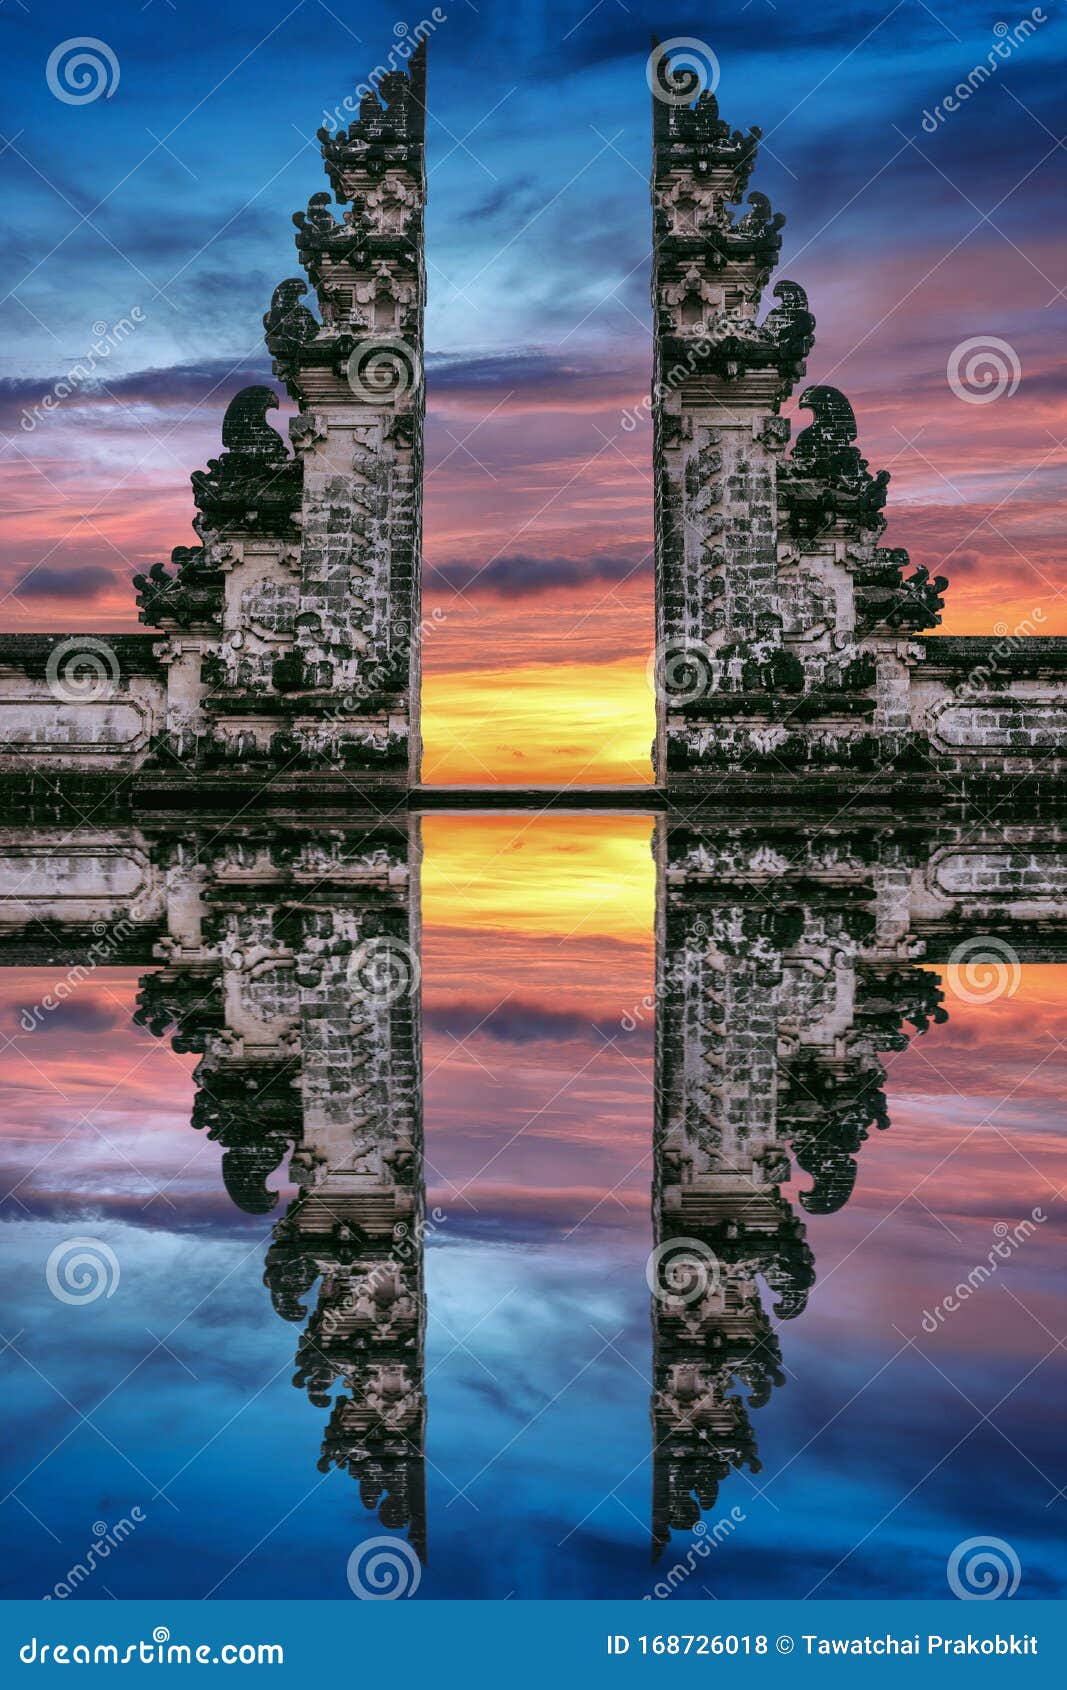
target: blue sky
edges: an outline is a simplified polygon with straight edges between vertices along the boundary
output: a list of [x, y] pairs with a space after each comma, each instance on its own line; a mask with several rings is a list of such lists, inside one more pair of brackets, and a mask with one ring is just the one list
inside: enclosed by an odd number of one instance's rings
[[[1025, 16], [952, 0], [812, 5], [770, 0], [698, 12], [614, 1], [503, 5], [456, 0], [430, 36], [425, 606], [438, 619], [424, 653], [425, 779], [647, 780], [651, 714], [644, 667], [652, 641], [650, 428], [623, 425], [649, 392], [650, 98], [645, 73], [651, 33], [701, 40], [727, 121], [765, 132], [753, 184], [786, 216], [780, 273], [805, 285], [819, 327], [807, 380], [840, 386], [855, 403], [864, 454], [891, 473], [888, 540], [949, 581], [944, 631], [977, 634], [1031, 622], [1049, 634], [1067, 630], [1060, 552], [1067, 500], [1063, 355], [1067, 277], [1059, 231], [1067, 154], [1059, 143], [1058, 106], [1066, 30], [1062, 0], [1052, 0], [1004, 60], [994, 54]], [[8, 278], [0, 297], [0, 612], [13, 629], [118, 629], [136, 626], [130, 578], [191, 539], [188, 475], [217, 451], [223, 407], [242, 385], [270, 378], [260, 324], [276, 282], [298, 272], [290, 217], [326, 186], [314, 132], [419, 17], [371, 4], [346, 12], [316, 0], [208, 9], [201, 0], [136, 0], [87, 16], [73, 4], [40, 9], [8, 0], [9, 57], [17, 63], [0, 151]], [[973, 337], [1006, 345], [1021, 374], [1017, 389], [991, 405], [963, 402], [946, 380], [953, 349]], [[119, 75], [96, 100], [71, 106], [49, 91], [45, 66], [57, 45], [86, 33], [105, 43]], [[28, 432], [24, 414], [90, 347], [95, 326], [119, 322], [140, 315], [100, 375]], [[993, 52], [997, 69], [931, 133], [923, 117]]]
[[[720, 61], [723, 115], [766, 132], [755, 183], [787, 217], [781, 271], [807, 286], [819, 328], [808, 376], [841, 385], [856, 403], [864, 452], [893, 471], [890, 539], [951, 580], [948, 627], [981, 633], [1041, 605], [1048, 633], [1061, 629], [1064, 498], [1062, 124], [1063, 6], [933, 135], [921, 120], [1025, 11], [924, 0], [817, 5], [765, 0], [693, 12], [612, 0], [552, 5], [453, 2], [430, 44], [427, 556], [429, 598], [448, 612], [427, 651], [427, 740], [444, 742], [447, 712], [432, 687], [449, 676], [492, 717], [475, 768], [530, 750], [538, 725], [509, 718], [492, 664], [562, 678], [560, 695], [534, 688], [547, 728], [542, 758], [588, 757], [588, 720], [573, 701], [604, 696], [609, 670], [642, 694], [650, 617], [648, 435], [621, 436], [618, 416], [648, 391], [649, 98], [644, 75], [650, 32], [703, 39]], [[12, 628], [132, 626], [131, 573], [190, 539], [188, 474], [214, 453], [225, 399], [266, 372], [260, 322], [276, 281], [297, 272], [290, 217], [324, 186], [314, 128], [422, 12], [272, 0], [210, 8], [198, 0], [42, 8], [8, 0], [3, 10], [11, 80], [0, 153], [7, 280], [2, 291], [0, 593]], [[295, 1332], [272, 1315], [260, 1279], [263, 1229], [236, 1224], [220, 1191], [213, 1148], [190, 1135], [188, 1065], [127, 1030], [131, 979], [94, 1025], [54, 1027], [49, 1068], [100, 1130], [67, 1139], [71, 1108], [7, 1054], [8, 1157], [15, 1178], [61, 1141], [9, 1224], [29, 1264], [84, 1210], [122, 1252], [134, 1301], [94, 1306], [76, 1344], [29, 1271], [22, 1279], [35, 1356], [72, 1401], [90, 1406], [143, 1351], [174, 1302], [234, 1269], [229, 1296], [197, 1322], [182, 1364], [162, 1358], [114, 1398], [106, 1427], [158, 1482], [161, 1444], [177, 1434], [196, 1449], [266, 1380], [263, 1400], [185, 1476], [187, 1510], [173, 1530], [153, 1514], [133, 1555], [114, 1564], [118, 1592], [205, 1591], [312, 1485], [322, 1418], [287, 1380]], [[570, 1254], [559, 1245], [560, 1216], [647, 1153], [649, 1101], [629, 1065], [599, 1066], [480, 1193], [490, 1235], [460, 1230], [430, 1251], [431, 1309], [459, 1331], [484, 1313], [486, 1289], [517, 1265], [522, 1306], [485, 1337], [512, 1399], [490, 1405], [476, 1364], [453, 1355], [434, 1384], [429, 1449], [441, 1472], [465, 1478], [522, 1423], [529, 1350], [541, 1352], [540, 1392], [573, 1373], [573, 1275], [595, 1295], [621, 1349], [486, 1478], [478, 1516], [434, 1476], [428, 1593], [541, 1591], [552, 1578], [640, 1593], [648, 1576], [643, 1528], [616, 1501], [597, 1512], [562, 1562], [553, 1546], [647, 1449], [647, 1297], [637, 1271], [647, 1249], [647, 1168], [626, 1188], [627, 1214]], [[530, 898], [518, 869], [514, 910], [427, 956], [428, 1024], [440, 1073], [427, 1094], [427, 1131], [450, 1180], [484, 1164], [502, 1124], [530, 1114], [599, 1049], [596, 1025], [648, 991], [651, 941], [595, 936], [580, 954], [511, 935]], [[1048, 1073], [1014, 1105], [1014, 1148], [986, 1135], [930, 1201], [958, 1238], [919, 1212], [879, 1233], [868, 1276], [838, 1276], [783, 1339], [794, 1377], [761, 1414], [760, 1445], [773, 1472], [892, 1354], [892, 1332], [970, 1262], [1004, 1203], [1013, 1217], [1062, 1181]], [[749, 1595], [773, 1572], [800, 1595], [905, 1491], [925, 1450], [966, 1407], [921, 1358], [907, 1357], [785, 1479], [780, 1511], [756, 1506], [717, 1589]], [[1049, 985], [1006, 1027], [957, 1015], [913, 1056], [895, 1069], [893, 1132], [866, 1147], [855, 1201], [816, 1229], [823, 1278], [1001, 1094], [1005, 1048], [1036, 1066], [1062, 995]], [[836, 1575], [833, 1593], [926, 1589], [949, 1547], [973, 1528], [1016, 1538], [1037, 1595], [1054, 1580], [1047, 1488], [988, 1426]], [[46, 1525], [26, 1530], [18, 1587], [38, 1594], [83, 1546], [94, 1519], [124, 1514], [142, 1485], [96, 1434], [79, 1427], [22, 1494]], [[336, 1475], [226, 1588], [232, 1593], [344, 1590], [343, 1557], [367, 1523]], [[984, 1409], [1048, 1347], [998, 1291], [935, 1358]], [[115, 353], [102, 388], [27, 437], [19, 413], [87, 348], [95, 322], [113, 323], [138, 305], [145, 321]], [[980, 409], [947, 394], [946, 357], [973, 333], [1007, 339], [1023, 368], [1016, 396]], [[113, 95], [76, 108], [49, 93], [44, 66], [60, 41], [87, 34], [107, 42], [120, 67]], [[1054, 1360], [1007, 1408], [1003, 1431], [1063, 1483]], [[10, 1416], [24, 1473], [71, 1411], [26, 1368]], [[479, 1066], [450, 1055], [447, 1029], [484, 1010], [489, 950], [500, 988], [536, 1001], [481, 1037]], [[130, 1211], [178, 1170], [181, 1214], [130, 1226]], [[1010, 1284], [1047, 1321], [1044, 1239]], [[649, 1476], [639, 1468], [622, 1492], [643, 1521]], [[453, 588], [493, 556], [478, 593], [457, 599]], [[448, 1332], [433, 1325], [431, 1356], [448, 1355]], [[220, 1483], [231, 1505], [203, 1528]], [[111, 1098], [117, 1062], [132, 1071]]]

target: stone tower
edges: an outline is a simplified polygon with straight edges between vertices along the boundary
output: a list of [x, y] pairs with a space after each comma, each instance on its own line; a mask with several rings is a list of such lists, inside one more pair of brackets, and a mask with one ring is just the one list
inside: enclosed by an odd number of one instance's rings
[[419, 773], [419, 652], [422, 472], [426, 47], [422, 41], [404, 71], [386, 73], [346, 131], [320, 131], [321, 152], [339, 215], [321, 191], [295, 216], [297, 252], [311, 285], [315, 311], [305, 303], [309, 284], [297, 276], [279, 283], [264, 321], [267, 347], [297, 413], [290, 422], [291, 453], [268, 419], [280, 397], [269, 385], [244, 388], [225, 412], [220, 455], [192, 476], [197, 545], [176, 547], [170, 561], [134, 578], [141, 620], [156, 632], [142, 636], [8, 636], [0, 651], [0, 727], [5, 771], [27, 761], [106, 791], [118, 773], [172, 788], [218, 777], [227, 785], [327, 781], [362, 789], [411, 786]]
[[804, 785], [806, 799], [824, 797], [849, 781], [923, 793], [976, 791], [1005, 780], [1042, 784], [1061, 769], [1067, 640], [932, 637], [947, 582], [920, 567], [910, 573], [906, 551], [881, 545], [888, 473], [872, 473], [858, 448], [856, 421], [845, 395], [823, 384], [805, 387], [799, 401], [814, 417], [787, 452], [791, 429], [780, 409], [804, 376], [816, 326], [801, 287], [778, 280], [770, 310], [763, 305], [786, 221], [758, 191], [746, 194], [761, 132], [732, 130], [720, 117], [716, 95], [654, 48], [648, 77], [653, 88], [653, 384], [657, 645], [653, 668], [657, 699], [656, 780], [675, 793], [702, 797], [741, 781], [750, 794]]

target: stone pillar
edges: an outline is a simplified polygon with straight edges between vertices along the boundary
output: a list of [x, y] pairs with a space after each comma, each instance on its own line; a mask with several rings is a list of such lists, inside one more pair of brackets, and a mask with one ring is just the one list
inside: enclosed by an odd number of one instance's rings
[[938, 621], [947, 580], [922, 565], [911, 571], [906, 551], [882, 545], [888, 472], [873, 473], [856, 445], [857, 424], [846, 396], [826, 385], [807, 386], [799, 402], [814, 414], [787, 454], [790, 426], [780, 412], [814, 344], [814, 321], [801, 288], [778, 281], [774, 307], [761, 317], [761, 301], [778, 256], [783, 219], [757, 191], [748, 195], [748, 212], [736, 218], [755, 160], [760, 130], [733, 131], [721, 120], [714, 93], [698, 93], [695, 73], [672, 69], [657, 48], [653, 81], [653, 385], [657, 643], [652, 669], [657, 697], [656, 778], [676, 795], [706, 796], [742, 783], [751, 797], [801, 786], [807, 799], [824, 799], [848, 784], [921, 796], [1002, 789], [1008, 783], [1062, 790], [1067, 692], [1067, 640], [1032, 638], [1033, 630], [966, 642], [926, 637]]
[[[331, 1408], [319, 1466], [343, 1466], [358, 1482], [363, 1501], [390, 1530], [407, 1527], [415, 1551], [424, 1554], [424, 1239], [419, 994], [418, 823], [362, 817], [354, 824], [304, 829], [296, 820], [205, 832], [188, 861], [183, 840], [159, 840], [154, 855], [171, 890], [172, 930], [156, 947], [161, 967], [143, 980], [138, 1018], [159, 1036], [170, 1033], [177, 1049], [199, 1053], [192, 1124], [223, 1145], [222, 1175], [231, 1199], [248, 1213], [268, 1214], [285, 1184], [297, 1190], [273, 1228], [264, 1278], [282, 1317], [302, 1324], [294, 1381], [320, 1408]], [[183, 896], [177, 884], [183, 864], [189, 884]], [[304, 1300], [317, 1282], [313, 1309]]]
[[778, 587], [775, 463], [789, 432], [777, 409], [803, 368], [813, 326], [801, 288], [781, 283], [776, 307], [759, 321], [761, 296], [778, 253], [783, 219], [760, 193], [748, 195], [749, 211], [735, 220], [754, 163], [759, 131], [734, 132], [720, 119], [715, 96], [707, 91], [691, 106], [658, 86], [653, 95], [653, 303], [655, 338], [653, 392], [657, 607], [657, 777], [672, 783], [731, 760], [729, 716], [768, 717], [781, 678], [782, 616]]
[[392, 72], [361, 103], [358, 119], [345, 131], [320, 131], [324, 164], [342, 216], [335, 219], [327, 193], [317, 193], [296, 217], [298, 254], [315, 291], [320, 320], [299, 302], [307, 287], [299, 278], [281, 283], [265, 322], [276, 371], [301, 409], [290, 433], [303, 465], [302, 549], [295, 652], [275, 673], [294, 711], [294, 747], [306, 761], [331, 761], [390, 782], [417, 776], [420, 752], [418, 715], [425, 270], [423, 261], [425, 43], [411, 57], [408, 74]]

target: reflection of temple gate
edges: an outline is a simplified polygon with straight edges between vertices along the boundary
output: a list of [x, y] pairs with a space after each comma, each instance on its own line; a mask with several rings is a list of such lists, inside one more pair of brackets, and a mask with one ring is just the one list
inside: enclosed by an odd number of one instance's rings
[[[266, 1280], [277, 1312], [302, 1327], [295, 1380], [329, 1416], [321, 1463], [346, 1467], [380, 1520], [424, 1551], [423, 1204], [419, 1031], [418, 812], [430, 806], [575, 805], [574, 794], [434, 793], [418, 788], [425, 48], [386, 78], [347, 131], [320, 137], [341, 220], [320, 192], [295, 219], [304, 280], [281, 281], [264, 322], [276, 372], [296, 406], [290, 452], [266, 419], [279, 397], [265, 386], [243, 390], [225, 413], [220, 457], [192, 477], [200, 541], [136, 580], [144, 636], [0, 636], [0, 787], [27, 806], [28, 825], [0, 838], [0, 960], [83, 962], [103, 926], [112, 963], [149, 963], [139, 1017], [199, 1058], [194, 1124], [224, 1145], [222, 1176], [236, 1204], [259, 1215], [278, 1202], [268, 1182], [286, 1163], [294, 1191], [267, 1250]], [[934, 977], [924, 970], [975, 937], [1026, 954], [1063, 954], [1063, 843], [1041, 806], [1061, 790], [1066, 640], [932, 638], [945, 582], [880, 544], [887, 475], [869, 473], [847, 400], [824, 385], [800, 395], [813, 420], [792, 445], [780, 407], [803, 374], [815, 327], [801, 288], [784, 281], [759, 321], [783, 223], [758, 192], [735, 221], [755, 159], [757, 135], [728, 130], [708, 93], [693, 105], [654, 98], [654, 257], [657, 588], [657, 786], [599, 793], [599, 804], [660, 812], [654, 1218], [653, 1543], [694, 1525], [730, 1469], [757, 1462], [749, 1414], [783, 1378], [764, 1285], [780, 1318], [800, 1313], [815, 1274], [802, 1223], [781, 1190], [794, 1162], [811, 1180], [800, 1205], [825, 1214], [848, 1200], [863, 1138], [887, 1122], [879, 1057], [944, 1015]]]
[[[1063, 958], [1067, 907], [1062, 828], [1014, 813], [1009, 834], [964, 805], [927, 827], [869, 811], [859, 819], [671, 811], [657, 822], [657, 1056], [653, 1197], [653, 1538], [656, 1549], [695, 1524], [732, 1468], [759, 1466], [750, 1414], [784, 1378], [775, 1321], [801, 1313], [816, 1275], [802, 1220], [782, 1188], [797, 1169], [801, 1209], [825, 1215], [848, 1201], [863, 1140], [888, 1123], [881, 1058], [946, 1016], [935, 966], [1010, 968], [1029, 958]], [[280, 817], [240, 825], [215, 818], [93, 830], [24, 829], [0, 837], [0, 963], [79, 965], [96, 943], [111, 963], [157, 962], [142, 984], [137, 1019], [199, 1058], [192, 1123], [223, 1145], [222, 1175], [232, 1200], [249, 1213], [269, 1214], [287, 1177], [294, 1190], [273, 1228], [264, 1275], [277, 1313], [301, 1326], [295, 1381], [328, 1416], [320, 1465], [345, 1467], [380, 1520], [425, 1553], [424, 1222], [419, 1026], [418, 822], [359, 814], [319, 827]]]
[[304, 1322], [314, 1286], [314, 1307], [300, 1338], [295, 1380], [319, 1407], [332, 1407], [320, 1465], [346, 1467], [385, 1526], [406, 1528], [420, 1553], [425, 1541], [422, 1246], [423, 1208], [419, 1017], [418, 824], [363, 816], [317, 832], [289, 825], [109, 831], [25, 831], [0, 841], [0, 862], [9, 888], [0, 919], [0, 961], [84, 964], [90, 931], [105, 961], [161, 963], [142, 983], [137, 1019], [180, 1051], [199, 1054], [192, 1124], [223, 1145], [222, 1175], [231, 1199], [247, 1213], [266, 1214], [279, 1204], [273, 1176], [296, 1187], [273, 1231], [264, 1277], [279, 1315]]
[[802, 1222], [780, 1188], [797, 1170], [802, 1182], [798, 1202], [808, 1213], [829, 1214], [849, 1200], [857, 1174], [856, 1156], [872, 1129], [889, 1126], [881, 1054], [903, 1049], [912, 1035], [948, 1018], [938, 977], [928, 966], [947, 964], [986, 991], [1024, 959], [1063, 958], [1067, 939], [1067, 885], [1062, 827], [1016, 816], [1008, 830], [964, 805], [927, 827], [871, 813], [861, 819], [669, 814], [658, 823], [657, 1034], [654, 1218], [654, 1544], [693, 1526], [732, 1467], [759, 1467], [747, 1407], [759, 1407], [784, 1377], [761, 1281], [780, 1320], [802, 1312], [815, 1274]]

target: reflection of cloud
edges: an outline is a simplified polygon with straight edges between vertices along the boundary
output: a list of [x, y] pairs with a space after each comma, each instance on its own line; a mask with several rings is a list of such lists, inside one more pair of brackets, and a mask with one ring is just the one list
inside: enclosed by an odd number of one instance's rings
[[[123, 1016], [123, 1006], [100, 997], [88, 996], [83, 991], [60, 1002], [52, 1009], [41, 1009], [34, 1018], [39, 1028], [47, 1026], [54, 1034], [63, 1031], [87, 1033], [113, 1029], [119, 1025]], [[17, 1020], [23, 1011], [19, 1005], [13, 1005], [12, 1010]], [[33, 1011], [34, 1005], [27, 999], [23, 1008]]]
[[442, 1032], [458, 1040], [466, 1040], [476, 1033], [497, 1042], [524, 1044], [548, 1040], [558, 1041], [589, 1037], [591, 1030], [590, 1022], [580, 1015], [551, 1009], [542, 1005], [512, 999], [502, 1004], [459, 1001], [426, 1009], [423, 1015], [423, 1026], [431, 1030]]
[[95, 1221], [118, 1223], [154, 1234], [161, 1230], [174, 1235], [207, 1234], [219, 1239], [263, 1236], [264, 1225], [261, 1217], [242, 1214], [219, 1184], [216, 1189], [196, 1191], [186, 1186], [168, 1186], [168, 1198], [118, 1192], [88, 1194], [83, 1190], [56, 1190], [42, 1192], [20, 1185], [17, 1205], [0, 1203], [10, 1220], [89, 1224]]
[[465, 1041], [476, 1035], [495, 1042], [520, 1044], [585, 1040], [599, 1044], [605, 1039], [622, 1039], [630, 1056], [646, 1055], [652, 1025], [623, 1034], [620, 1016], [591, 1020], [582, 1014], [552, 1008], [533, 1001], [510, 998], [501, 1003], [494, 999], [487, 1002], [462, 1000], [423, 1009], [423, 1025], [427, 1030], [443, 1033], [459, 1041]]
[[448, 1186], [431, 1187], [428, 1204], [440, 1207], [449, 1219], [441, 1231], [449, 1238], [511, 1245], [546, 1244], [564, 1237], [577, 1227], [575, 1237], [601, 1235], [639, 1237], [647, 1254], [649, 1165], [636, 1180], [614, 1192], [609, 1202], [605, 1201], [605, 1187], [570, 1179], [565, 1190], [531, 1181], [481, 1180], [466, 1193], [478, 1206], [473, 1210], [457, 1200]]

